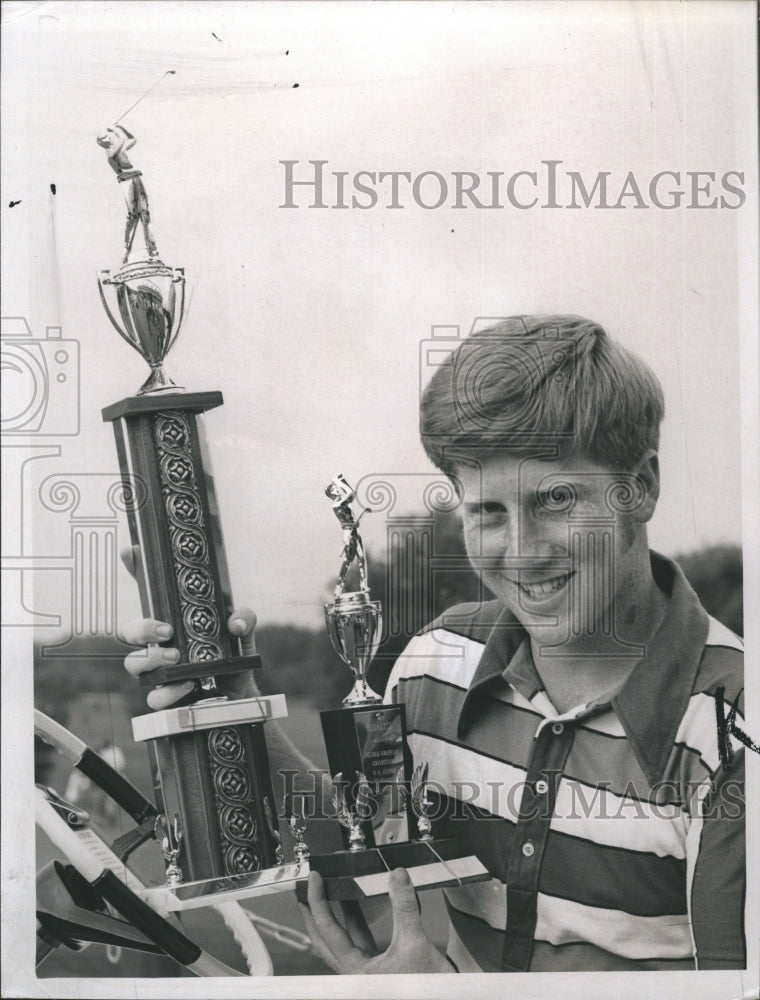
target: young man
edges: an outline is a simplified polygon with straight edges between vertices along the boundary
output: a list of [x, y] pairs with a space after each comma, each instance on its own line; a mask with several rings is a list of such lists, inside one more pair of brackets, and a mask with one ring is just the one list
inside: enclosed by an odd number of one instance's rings
[[664, 398], [656, 378], [639, 359], [612, 341], [598, 325], [578, 317], [514, 317], [467, 340], [435, 375], [421, 402], [421, 436], [431, 460], [459, 484], [468, 559], [496, 600], [479, 606], [454, 608], [414, 639], [390, 676], [387, 696], [405, 701], [415, 760], [427, 760], [449, 803], [450, 825], [493, 873], [493, 882], [446, 892], [452, 931], [448, 955], [461, 971], [744, 967], [744, 861], [741, 763], [726, 771], [719, 759], [714, 692], [721, 685], [729, 702], [742, 690], [742, 643], [727, 629], [708, 617], [676, 564], [649, 551], [646, 526], [655, 509], [659, 488], [657, 453]]
[[[437, 794], [439, 832], [453, 833], [488, 867], [492, 881], [445, 891], [451, 926], [446, 959], [426, 939], [412, 889], [402, 871], [391, 880], [394, 932], [390, 947], [379, 956], [353, 912], [338, 924], [314, 875], [304, 920], [319, 953], [338, 972], [525, 971], [742, 968], [746, 965], [743, 929], [744, 873], [742, 753], [726, 768], [719, 758], [715, 690], [731, 705], [742, 689], [742, 642], [708, 616], [676, 565], [648, 549], [646, 526], [654, 511], [660, 489], [657, 450], [664, 406], [660, 386], [651, 371], [592, 322], [573, 316], [513, 317], [467, 339], [433, 377], [421, 404], [421, 434], [428, 456], [453, 480], [461, 498], [468, 560], [496, 599], [452, 609], [414, 638], [392, 671], [385, 698], [405, 702], [413, 758], [428, 762], [432, 791]], [[149, 669], [143, 656], [131, 669]]]

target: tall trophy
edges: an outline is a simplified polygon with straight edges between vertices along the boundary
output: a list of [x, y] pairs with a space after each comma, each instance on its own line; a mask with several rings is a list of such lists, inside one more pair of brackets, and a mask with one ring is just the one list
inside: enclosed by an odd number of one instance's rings
[[[386, 704], [367, 684], [367, 673], [382, 636], [382, 608], [379, 601], [372, 600], [367, 581], [367, 559], [358, 524], [369, 508], [355, 515], [352, 506], [356, 500], [356, 490], [339, 474], [325, 488], [344, 535], [340, 569], [332, 601], [324, 606], [327, 630], [336, 653], [351, 670], [355, 681], [341, 708], [322, 711], [320, 716], [333, 786], [333, 803], [337, 820], [342, 826], [345, 850], [327, 855], [310, 855], [310, 867], [322, 874], [328, 898], [339, 900], [367, 898], [388, 893], [388, 875], [393, 868], [406, 867], [416, 888], [453, 886], [489, 878], [487, 871], [475, 856], [464, 857], [454, 838], [433, 838], [427, 762], [413, 762], [408, 742], [404, 704]], [[355, 568], [359, 589], [347, 591], [348, 575]], [[296, 887], [300, 899], [305, 897], [303, 884]]]
[[[98, 287], [108, 318], [120, 334], [148, 363], [152, 372], [138, 392], [104, 409], [103, 419], [113, 424], [120, 467], [126, 483], [141, 500], [127, 507], [143, 615], [172, 623], [181, 662], [142, 674], [144, 685], [193, 680], [194, 692], [171, 708], [132, 719], [134, 736], [149, 745], [159, 815], [153, 831], [166, 860], [167, 884], [161, 900], [168, 909], [179, 909], [213, 893], [239, 888], [243, 895], [305, 875], [303, 865], [284, 863], [264, 731], [265, 721], [287, 715], [284, 695], [230, 700], [218, 690], [217, 679], [257, 668], [259, 657], [243, 655], [239, 639], [230, 636], [225, 625], [233, 607], [215, 489], [202, 426], [202, 414], [222, 404], [221, 392], [184, 393], [163, 371], [163, 362], [179, 333], [183, 316], [185, 277], [181, 268], [167, 266], [159, 257], [144, 182], [127, 155], [136, 139], [119, 124], [97, 137], [126, 197], [127, 217], [121, 265], [115, 272], [101, 271]], [[146, 253], [138, 255], [133, 247], [141, 223]]]

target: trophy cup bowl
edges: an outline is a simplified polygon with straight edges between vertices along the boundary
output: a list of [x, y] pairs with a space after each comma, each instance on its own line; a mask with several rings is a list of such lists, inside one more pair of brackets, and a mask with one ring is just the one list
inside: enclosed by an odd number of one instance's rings
[[380, 601], [372, 601], [365, 590], [338, 595], [331, 604], [325, 604], [325, 619], [328, 633], [333, 647], [338, 655], [354, 674], [354, 686], [341, 704], [346, 707], [377, 703], [382, 701], [381, 697], [369, 687], [366, 678], [368, 667], [379, 646], [382, 629], [382, 607]]
[[112, 276], [109, 270], [102, 271], [98, 281], [101, 298], [109, 319], [122, 338], [130, 344], [151, 366], [151, 374], [139, 390], [138, 395], [150, 393], [181, 390], [164, 371], [163, 362], [178, 336], [184, 313], [185, 293], [184, 269], [168, 267], [159, 261], [133, 263]]

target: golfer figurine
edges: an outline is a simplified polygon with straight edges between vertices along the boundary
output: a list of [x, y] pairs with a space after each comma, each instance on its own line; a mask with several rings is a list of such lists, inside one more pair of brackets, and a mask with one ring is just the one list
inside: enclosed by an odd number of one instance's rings
[[355, 559], [358, 565], [360, 590], [367, 591], [367, 562], [362, 540], [358, 532], [358, 525], [364, 513], [371, 512], [371, 508], [364, 508], [357, 519], [355, 518], [351, 506], [356, 498], [356, 491], [348, 483], [342, 474], [338, 474], [325, 489], [325, 493], [333, 502], [333, 509], [343, 531], [344, 546], [341, 554], [342, 562], [334, 592], [336, 598], [344, 593], [347, 574]]
[[116, 174], [118, 182], [123, 185], [127, 209], [123, 263], [128, 262], [138, 222], [142, 224], [146, 248], [150, 260], [158, 259], [158, 251], [151, 226], [148, 198], [141, 172], [133, 166], [127, 153], [136, 143], [135, 137], [121, 125], [116, 124], [102, 133], [95, 141], [108, 152], [108, 162]]

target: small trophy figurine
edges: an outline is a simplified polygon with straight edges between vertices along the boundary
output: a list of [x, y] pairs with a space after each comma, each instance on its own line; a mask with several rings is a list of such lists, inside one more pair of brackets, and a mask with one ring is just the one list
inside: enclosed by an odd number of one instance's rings
[[339, 772], [333, 779], [333, 803], [338, 821], [348, 830], [349, 851], [357, 851], [364, 850], [367, 845], [362, 829], [362, 819], [360, 815], [360, 804], [368, 805], [371, 797], [371, 789], [364, 774], [358, 773], [355, 789], [355, 795], [353, 803], [349, 806], [347, 802], [346, 787], [342, 772]]
[[[132, 165], [127, 153], [137, 141], [123, 126], [117, 124], [103, 131], [96, 141], [108, 154], [108, 163], [114, 171], [125, 195], [127, 213], [121, 269], [112, 275], [109, 270], [102, 270], [98, 281], [101, 298], [109, 319], [118, 332], [151, 366], [151, 375], [139, 390], [139, 394], [181, 390], [162, 369], [163, 362], [179, 333], [184, 311], [185, 281], [183, 268], [168, 267], [160, 260], [151, 222], [148, 198], [141, 172]], [[139, 222], [142, 226], [147, 260], [129, 261]]]
[[[424, 762], [416, 766], [412, 774], [410, 784], [410, 791], [411, 807], [417, 819], [419, 840], [424, 841], [432, 840], [432, 824], [430, 818], [434, 803], [428, 798], [428, 763]], [[402, 785], [404, 801], [407, 795], [406, 788]]]
[[303, 800], [298, 811], [293, 807], [291, 800], [286, 796], [283, 808], [288, 820], [295, 842], [293, 850], [294, 861], [298, 866], [308, 861], [310, 857], [310, 851], [304, 837], [307, 827]]
[[274, 859], [276, 864], [282, 864], [284, 860], [284, 856], [281, 841], [281, 837], [276, 818], [273, 812], [272, 806], [268, 797], [264, 795], [262, 804], [267, 826], [271, 837], [275, 844]]
[[156, 840], [158, 841], [164, 859], [167, 863], [166, 872], [166, 885], [173, 888], [183, 883], [183, 874], [178, 862], [183, 838], [179, 818], [175, 813], [173, 823], [169, 824], [164, 814], [160, 814], [156, 817], [155, 826]]
[[123, 264], [127, 264], [131, 250], [138, 222], [142, 224], [146, 248], [151, 260], [158, 259], [158, 252], [155, 239], [151, 227], [148, 199], [141, 172], [132, 166], [127, 153], [136, 143], [136, 138], [121, 125], [117, 124], [105, 130], [95, 141], [108, 152], [108, 162], [116, 174], [119, 183], [123, 184], [127, 210]]

